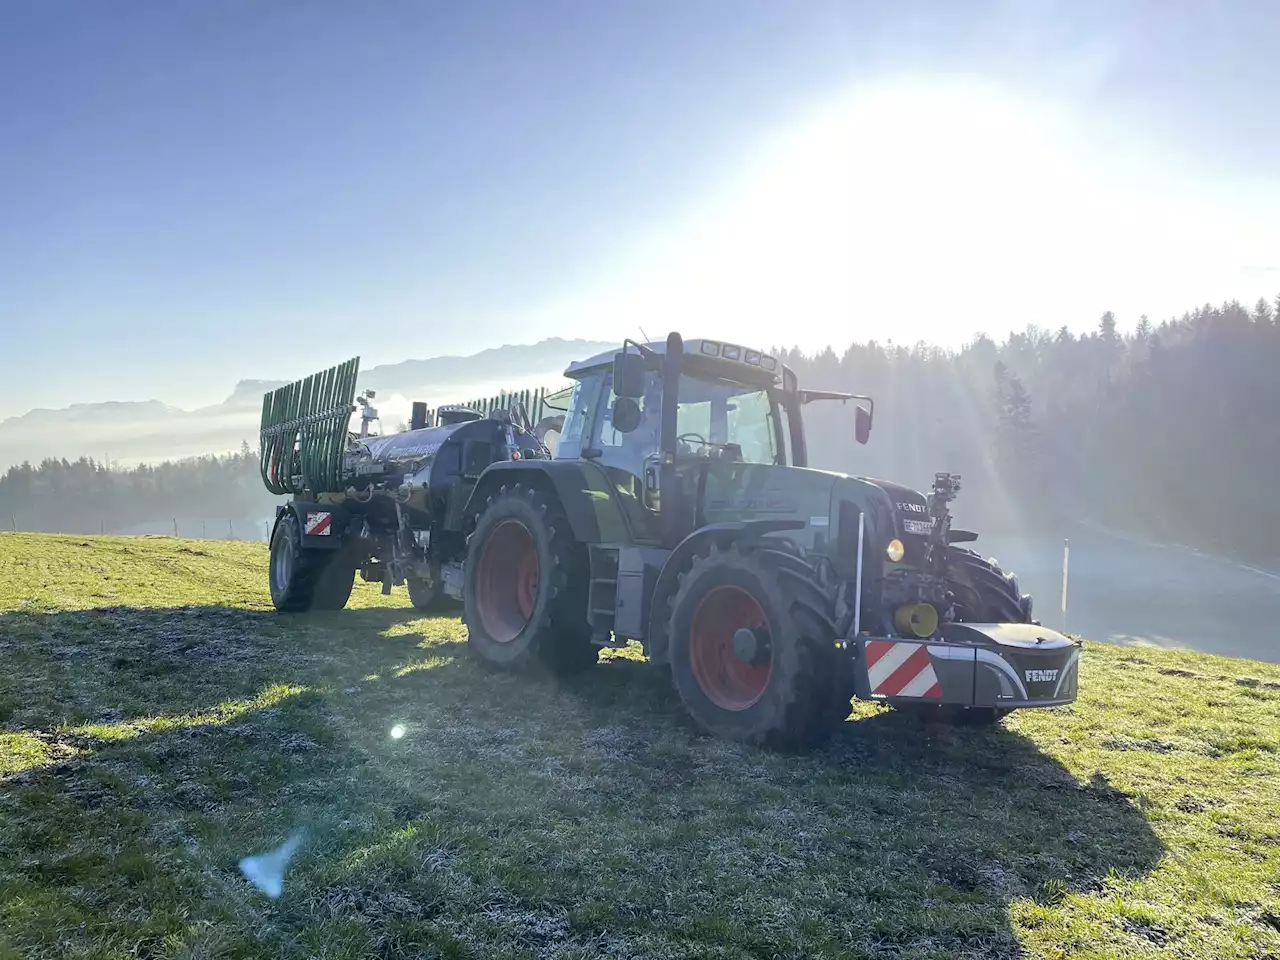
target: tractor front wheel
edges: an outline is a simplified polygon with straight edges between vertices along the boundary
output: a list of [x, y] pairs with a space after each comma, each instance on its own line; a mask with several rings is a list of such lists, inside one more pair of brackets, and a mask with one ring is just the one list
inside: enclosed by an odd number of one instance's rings
[[1008, 708], [980, 707], [967, 707], [956, 705], [912, 703], [894, 704], [894, 709], [922, 723], [945, 725], [960, 727], [993, 727], [1013, 711]]
[[523, 669], [536, 659], [556, 674], [573, 674], [597, 662], [598, 656], [586, 617], [586, 592], [590, 570], [585, 548], [573, 540], [571, 528], [558, 504], [527, 485], [516, 484], [498, 489], [477, 516], [475, 528], [469, 539], [465, 570], [464, 611], [469, 646], [486, 664], [505, 669]]
[[827, 612], [829, 605], [807, 563], [798, 556], [765, 546], [743, 547], [736, 545], [697, 557], [684, 575], [673, 603], [670, 626], [672, 678], [678, 694], [695, 723], [704, 731], [723, 738], [783, 749], [809, 748], [828, 738], [849, 715], [852, 692], [849, 666], [835, 646], [835, 629]]
[[962, 620], [970, 622], [1009, 623], [1030, 622], [1030, 598], [1020, 594], [1016, 579], [1006, 574], [992, 561], [987, 560], [968, 550], [952, 548], [946, 576], [951, 593], [956, 598]]

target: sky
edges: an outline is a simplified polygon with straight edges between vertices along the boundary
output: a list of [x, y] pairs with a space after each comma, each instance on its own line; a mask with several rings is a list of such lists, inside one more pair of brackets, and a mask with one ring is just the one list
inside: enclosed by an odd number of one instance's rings
[[1266, 3], [1163, 0], [1136, 2], [902, 2], [710, 0], [504, 3], [141, 0], [0, 0], [0, 383], [0, 416], [84, 402], [155, 399], [187, 408], [220, 401], [241, 378], [296, 378], [359, 353], [365, 366], [561, 337], [717, 336], [764, 347], [842, 348], [855, 339], [959, 345], [981, 331], [997, 337], [1030, 324], [1088, 330], [1107, 309], [1128, 329], [1143, 312], [1158, 320], [1204, 303], [1280, 294], [1280, 116], [1273, 103], [1280, 75], [1280, 23]]

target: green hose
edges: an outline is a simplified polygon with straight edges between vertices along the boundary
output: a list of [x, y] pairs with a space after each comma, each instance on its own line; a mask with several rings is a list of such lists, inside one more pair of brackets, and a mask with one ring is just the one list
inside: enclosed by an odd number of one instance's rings
[[269, 491], [278, 495], [334, 493], [343, 491], [343, 466], [351, 413], [355, 410], [354, 403], [359, 367], [359, 356], [331, 368], [278, 388], [264, 396], [260, 432], [260, 469], [263, 482]]

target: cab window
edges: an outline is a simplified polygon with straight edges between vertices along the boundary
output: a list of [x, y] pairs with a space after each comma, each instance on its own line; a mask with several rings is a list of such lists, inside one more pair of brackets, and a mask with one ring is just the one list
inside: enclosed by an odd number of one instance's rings
[[637, 429], [629, 433], [618, 432], [612, 425], [612, 407], [616, 397], [612, 388], [612, 373], [605, 375], [605, 387], [600, 410], [600, 426], [598, 444], [604, 450], [625, 451], [628, 457], [628, 464], [639, 464], [648, 455], [657, 453], [659, 448], [661, 415], [661, 390], [659, 377], [653, 373], [645, 374], [645, 394], [639, 401], [641, 408], [641, 423]]
[[600, 379], [596, 377], [575, 381], [567, 406], [563, 431], [560, 436], [556, 452], [556, 459], [575, 459], [579, 456], [583, 444], [584, 432], [594, 400], [600, 390]]

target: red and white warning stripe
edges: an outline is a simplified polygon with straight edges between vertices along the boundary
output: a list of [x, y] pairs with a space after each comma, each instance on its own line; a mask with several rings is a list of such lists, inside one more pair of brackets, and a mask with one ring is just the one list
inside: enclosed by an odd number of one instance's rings
[[307, 535], [331, 535], [331, 526], [332, 514], [328, 512], [308, 512], [305, 519], [304, 530]]
[[865, 642], [865, 655], [870, 688], [873, 696], [899, 696], [941, 699], [942, 690], [932, 665], [927, 644], [881, 640], [870, 640]]

